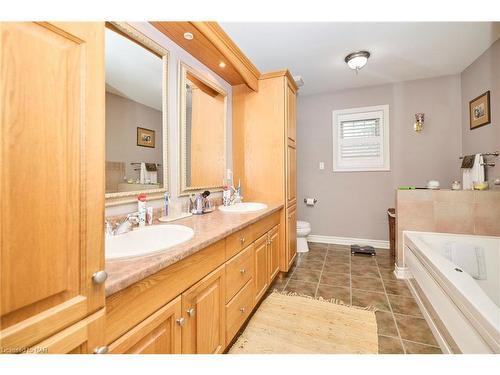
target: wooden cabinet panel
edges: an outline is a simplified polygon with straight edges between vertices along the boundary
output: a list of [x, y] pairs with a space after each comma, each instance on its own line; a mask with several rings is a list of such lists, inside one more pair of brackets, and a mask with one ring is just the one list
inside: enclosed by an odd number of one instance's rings
[[0, 107], [2, 111], [0, 129], [0, 172], [1, 216], [0, 221], [1, 255], [0, 276], [1, 296], [2, 348], [26, 348], [71, 325], [104, 305], [104, 285], [92, 285], [92, 274], [104, 268], [103, 234], [104, 198], [104, 23], [0, 23], [0, 54], [1, 58], [0, 81]]
[[266, 234], [255, 241], [255, 267], [254, 276], [255, 298], [255, 302], [259, 301], [264, 294], [267, 289], [269, 285], [268, 257], [268, 235]]
[[173, 301], [169, 303], [143, 321], [109, 346], [109, 352], [115, 354], [181, 354], [181, 295]]
[[88, 354], [93, 353], [97, 349], [104, 346], [104, 329], [105, 317], [104, 308], [98, 312], [82, 320], [41, 342], [31, 347], [24, 352], [26, 354]]
[[287, 147], [287, 206], [290, 206], [296, 204], [296, 198], [297, 200], [296, 193], [296, 148], [290, 144], [290, 141]]
[[287, 84], [286, 96], [287, 100], [287, 132], [288, 138], [295, 142], [296, 140], [296, 96], [295, 91], [290, 85], [290, 84], [286, 78]]
[[255, 239], [253, 235], [252, 226], [247, 227], [242, 229], [232, 234], [226, 238], [226, 260], [231, 258], [238, 253], [247, 246], [252, 243]]
[[269, 233], [269, 249], [268, 253], [269, 257], [269, 283], [271, 283], [279, 271], [279, 256], [280, 250], [279, 229], [279, 225], [275, 226]]
[[226, 343], [230, 343], [230, 342], [248, 317], [254, 306], [254, 286], [252, 278], [248, 282], [226, 306]]
[[230, 301], [239, 290], [253, 277], [254, 269], [254, 246], [253, 244], [249, 246], [239, 254], [226, 263], [226, 303]]
[[296, 206], [287, 209], [287, 250], [288, 266], [290, 267], [295, 258], [296, 254], [296, 214]]
[[225, 347], [225, 264], [208, 275], [184, 293], [182, 295], [182, 314], [185, 320], [185, 323], [182, 330], [182, 353], [193, 354], [210, 354], [221, 353]]

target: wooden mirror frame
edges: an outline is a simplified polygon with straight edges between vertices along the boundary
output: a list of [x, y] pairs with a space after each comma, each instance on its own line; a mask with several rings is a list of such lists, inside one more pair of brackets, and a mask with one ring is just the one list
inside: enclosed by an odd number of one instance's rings
[[162, 198], [164, 194], [168, 189], [168, 117], [167, 113], [168, 105], [168, 73], [169, 51], [164, 48], [127, 23], [121, 22], [106, 22], [106, 28], [112, 30], [138, 44], [162, 59], [163, 70], [162, 107], [162, 138], [161, 140], [163, 149], [162, 166], [163, 176], [162, 187], [158, 189], [143, 190], [111, 193], [105, 193], [105, 206], [112, 206], [126, 203], [135, 202], [138, 194], [143, 193], [147, 194], [149, 200]]
[[212, 192], [222, 191], [223, 183], [222, 179], [220, 185], [210, 186], [187, 186], [186, 182], [187, 178], [187, 166], [186, 131], [186, 82], [188, 73], [213, 90], [224, 96], [224, 157], [223, 176], [225, 176], [225, 172], [227, 168], [227, 109], [227, 92], [221, 87], [182, 61], [179, 61], [179, 137], [179, 173], [179, 196], [185, 196], [199, 191], [208, 190]]

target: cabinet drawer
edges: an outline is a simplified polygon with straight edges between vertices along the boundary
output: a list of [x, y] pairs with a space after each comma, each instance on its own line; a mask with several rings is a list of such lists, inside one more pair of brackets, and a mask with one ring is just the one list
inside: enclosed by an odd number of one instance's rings
[[254, 245], [252, 244], [236, 256], [226, 263], [226, 302], [229, 302], [244, 285], [253, 277], [254, 250]]
[[251, 278], [247, 283], [226, 306], [226, 343], [230, 342], [248, 317], [253, 307], [253, 281]]
[[226, 260], [231, 258], [253, 242], [255, 238], [253, 234], [252, 225], [242, 229], [232, 234], [226, 238]]

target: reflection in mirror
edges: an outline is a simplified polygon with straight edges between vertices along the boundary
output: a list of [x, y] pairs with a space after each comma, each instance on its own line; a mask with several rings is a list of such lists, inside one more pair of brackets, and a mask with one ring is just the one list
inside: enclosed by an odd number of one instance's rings
[[106, 98], [106, 188], [107, 198], [112, 193], [120, 193], [119, 195], [135, 194], [140, 191], [158, 191], [166, 187], [166, 161], [164, 143], [166, 126], [164, 113], [164, 78], [167, 54], [160, 50], [156, 51], [144, 43], [154, 43], [146, 39], [138, 40], [113, 24], [108, 24], [105, 34]]
[[217, 190], [222, 186], [226, 164], [226, 93], [218, 86], [207, 80], [184, 64], [181, 64], [181, 133], [182, 137], [181, 148], [181, 193], [187, 193], [191, 191], [203, 189]]

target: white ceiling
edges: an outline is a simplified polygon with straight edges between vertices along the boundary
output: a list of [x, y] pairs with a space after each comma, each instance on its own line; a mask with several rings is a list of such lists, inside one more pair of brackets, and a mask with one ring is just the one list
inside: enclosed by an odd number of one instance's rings
[[105, 37], [105, 55], [106, 91], [132, 100], [161, 111], [162, 109], [162, 77], [163, 73], [162, 62], [160, 58], [139, 45], [120, 35], [106, 28]]
[[[484, 22], [413, 22], [400, 23], [378, 22], [340, 22], [288, 23], [221, 23], [222, 27], [262, 73], [288, 67], [293, 75], [301, 75], [305, 83], [299, 92], [303, 95], [410, 80], [460, 73], [500, 37], [500, 23]], [[345, 55], [358, 50], [367, 50], [372, 54], [367, 64], [358, 74], [348, 68], [344, 61]]]

